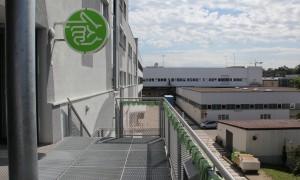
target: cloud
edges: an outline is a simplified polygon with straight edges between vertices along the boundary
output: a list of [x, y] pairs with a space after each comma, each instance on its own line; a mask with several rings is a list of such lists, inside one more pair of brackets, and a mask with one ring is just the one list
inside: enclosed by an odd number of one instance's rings
[[[145, 1], [137, 0], [130, 0], [130, 14], [129, 19], [132, 30], [134, 34], [141, 42], [141, 49], [146, 60], [150, 55], [149, 49], [156, 49], [164, 54], [167, 49], [190, 51], [188, 58], [194, 59], [194, 55], [206, 57], [205, 50], [209, 54], [214, 53], [217, 49], [221, 53], [227, 50], [233, 52], [239, 52], [247, 54], [247, 50], [254, 50], [258, 47], [270, 47], [275, 51], [257, 51], [257, 56], [263, 53], [275, 53], [281, 56], [285, 54], [289, 58], [293, 59], [300, 46], [300, 0], [294, 0], [285, 1], [277, 0], [214, 0], [206, 1], [184, 0], [168, 0], [164, 1], [158, 0], [149, 0]], [[210, 58], [224, 57], [224, 54], [218, 54], [214, 56], [209, 55]], [[279, 47], [289, 47], [286, 49], [281, 49], [281, 54], [276, 53]], [[186, 55], [188, 54], [178, 52], [176, 58], [180, 55]], [[178, 60], [177, 65], [182, 65]], [[196, 62], [190, 59], [190, 63]], [[197, 54], [200, 52], [205, 54]], [[197, 52], [196, 54], [191, 52]]]

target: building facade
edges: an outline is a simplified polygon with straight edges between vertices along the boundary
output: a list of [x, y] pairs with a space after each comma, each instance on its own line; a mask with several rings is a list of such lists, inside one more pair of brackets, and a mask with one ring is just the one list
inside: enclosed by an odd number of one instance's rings
[[[134, 37], [130, 28], [128, 20], [128, 14], [129, 0], [124, 0], [36, 0], [36, 59], [37, 105], [38, 143], [55, 143], [62, 139], [68, 135], [68, 98], [72, 101], [73, 105], [91, 135], [100, 128], [109, 129], [115, 127], [115, 117], [114, 102], [116, 97], [136, 97], [141, 93], [142, 85], [139, 85], [138, 79], [144, 75], [138, 71], [139, 58], [138, 53], [138, 39]], [[63, 27], [64, 23], [73, 12], [83, 8], [90, 8], [101, 13], [108, 23], [110, 27], [110, 36], [104, 48], [94, 54], [85, 55], [77, 53], [70, 48], [64, 40], [63, 31]], [[1, 64], [5, 58], [4, 52], [5, 7], [4, 0], [0, 0], [0, 52]], [[5, 139], [6, 135], [6, 131], [5, 98], [1, 98], [1, 112], [0, 131], [1, 139]], [[5, 66], [1, 66], [1, 97], [5, 96], [5, 80], [9, 81], [9, 78], [5, 71]], [[103, 134], [114, 134], [108, 130]], [[49, 29], [52, 29], [52, 36], [49, 35]]]
[[162, 96], [168, 94], [174, 95], [176, 87], [239, 87], [258, 86], [262, 86], [262, 67], [238, 67], [216, 68], [170, 68], [160, 67], [156, 65], [152, 67], [146, 67], [144, 70], [144, 85], [143, 96]]
[[300, 91], [294, 88], [273, 88], [271, 89], [263, 87], [233, 88], [201, 88], [184, 87], [176, 89], [176, 104], [182, 109], [191, 117], [195, 120], [200, 123], [205, 120], [242, 120], [265, 119], [288, 119], [295, 118], [296, 114], [300, 112]]
[[217, 134], [222, 140], [224, 146], [231, 152], [236, 151], [243, 151], [251, 154], [258, 158], [261, 163], [274, 164], [283, 164], [282, 158], [284, 146], [289, 147], [296, 147], [300, 145], [299, 134], [300, 136], [300, 122], [293, 120], [253, 120], [249, 121], [219, 121]]

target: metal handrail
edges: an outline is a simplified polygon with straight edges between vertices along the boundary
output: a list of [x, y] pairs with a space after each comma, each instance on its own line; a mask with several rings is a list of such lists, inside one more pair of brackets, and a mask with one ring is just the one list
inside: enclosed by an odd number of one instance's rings
[[80, 123], [81, 125], [82, 123], [82, 125], [89, 137], [92, 137], [85, 125], [80, 117], [72, 103], [68, 97], [67, 99], [69, 102], [71, 108], [75, 114], [78, 119]]
[[166, 102], [173, 112], [178, 116], [180, 123], [182, 123], [184, 127], [187, 131], [192, 137], [200, 147], [213, 164], [218, 170], [226, 180], [235, 180], [235, 179], [229, 172], [226, 168], [217, 158], [211, 151], [207, 146], [197, 135], [193, 130], [186, 122], [182, 117], [173, 107], [165, 98], [161, 97], [153, 97], [155, 98], [149, 97], [144, 97], [142, 98], [115, 98], [115, 99], [117, 103], [117, 99], [121, 99], [120, 100], [124, 99], [128, 100], [132, 99], [133, 101], [134, 99], [141, 100], [161, 100]]
[[206, 145], [197, 135], [193, 130], [180, 115], [173, 107], [165, 98], [163, 98], [164, 100], [173, 111], [179, 118], [180, 123], [182, 123], [188, 132], [198, 144], [207, 156], [212, 162], [217, 169], [219, 170], [223, 177], [227, 180], [235, 180], [235, 179], [229, 172], [226, 168], [217, 158]]

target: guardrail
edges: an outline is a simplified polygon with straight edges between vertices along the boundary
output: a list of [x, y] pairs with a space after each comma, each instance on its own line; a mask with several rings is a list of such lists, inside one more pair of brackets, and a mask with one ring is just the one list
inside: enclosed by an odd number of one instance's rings
[[217, 171], [221, 174], [223, 178], [230, 180], [234, 180], [234, 178], [205, 144], [195, 133], [191, 128], [166, 99], [162, 98], [116, 98], [116, 133], [117, 137], [130, 136], [159, 136], [164, 139], [166, 148], [166, 153], [170, 161], [172, 178], [180, 180], [183, 179], [183, 163], [190, 159], [191, 159], [199, 171], [200, 178], [204, 180], [209, 179], [223, 179], [215, 172]]

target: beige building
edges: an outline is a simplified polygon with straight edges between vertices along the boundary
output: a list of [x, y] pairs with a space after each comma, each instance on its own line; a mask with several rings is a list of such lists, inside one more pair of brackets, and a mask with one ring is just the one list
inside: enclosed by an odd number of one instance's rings
[[240, 121], [228, 121], [219, 121], [217, 133], [219, 137], [223, 138], [223, 144], [228, 150], [233, 151], [244, 151], [253, 155], [257, 157], [261, 163], [278, 164], [282, 163], [281, 159], [283, 147], [284, 145], [291, 146], [295, 147], [300, 145], [300, 120], [262, 120]]
[[278, 78], [264, 78], [262, 81], [264, 87], [278, 87], [279, 86], [279, 82]]

